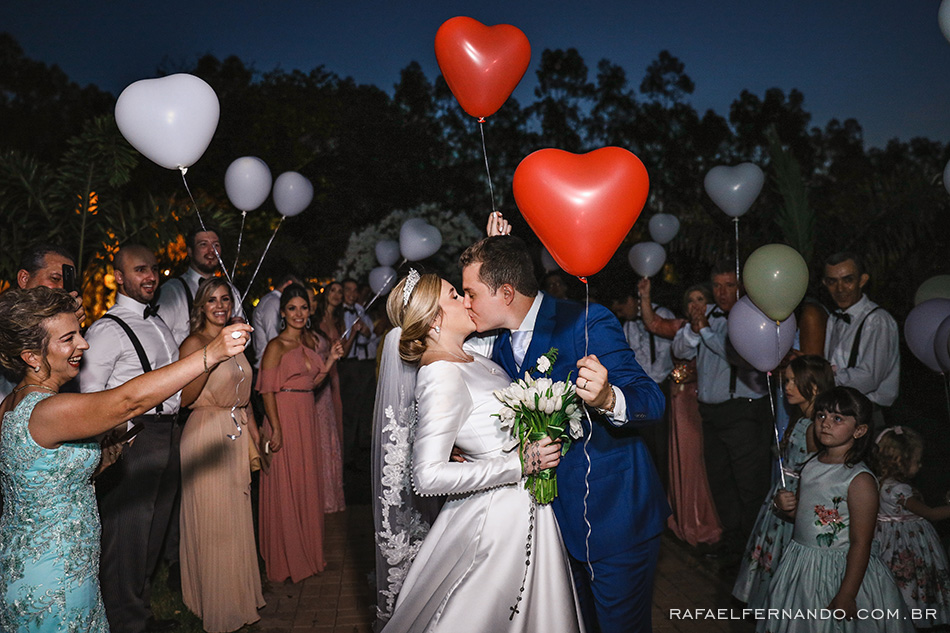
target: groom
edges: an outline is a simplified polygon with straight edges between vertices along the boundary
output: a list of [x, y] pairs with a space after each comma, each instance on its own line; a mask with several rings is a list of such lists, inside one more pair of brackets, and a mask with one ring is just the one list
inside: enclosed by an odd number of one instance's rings
[[585, 343], [585, 306], [540, 294], [525, 243], [513, 236], [495, 235], [470, 246], [460, 258], [466, 307], [479, 333], [492, 333], [474, 344], [512, 375], [517, 377], [553, 346], [559, 352], [550, 377], [556, 381], [576, 376], [577, 395], [585, 401], [593, 422], [593, 429], [584, 419], [585, 439], [574, 443], [557, 468], [559, 495], [552, 504], [569, 554], [588, 632], [650, 631], [653, 580], [658, 559], [661, 534], [670, 511], [650, 456], [636, 429], [656, 422], [662, 417], [665, 405], [662, 393], [637, 362], [614, 315], [598, 304], [589, 306], [588, 339]]

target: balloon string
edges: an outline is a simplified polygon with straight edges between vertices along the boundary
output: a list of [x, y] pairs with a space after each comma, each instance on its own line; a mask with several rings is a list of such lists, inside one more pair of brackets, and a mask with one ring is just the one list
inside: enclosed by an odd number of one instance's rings
[[948, 413], [948, 418], [950, 418], [950, 374], [945, 373], [941, 374], [944, 380], [945, 392], [947, 401]]
[[777, 450], [777, 455], [782, 488], [786, 488], [786, 482], [784, 470], [784, 462], [781, 450], [778, 427], [778, 423], [774, 398], [772, 380], [772, 373], [770, 370], [767, 374], [767, 383], [768, 387], [770, 404], [773, 420], [773, 429], [774, 439]]
[[488, 181], [490, 192], [492, 212], [496, 212], [492, 180], [486, 146], [484, 128], [484, 118], [480, 118], [478, 121], [482, 144], [484, 158]]
[[285, 217], [282, 215], [278, 224], [270, 238], [251, 278], [244, 293], [241, 298], [241, 302], [243, 303], [247, 296], [250, 290], [267, 253]]
[[[200, 211], [186, 179], [187, 167], [179, 167], [182, 177], [184, 185], [194, 206], [196, 215], [203, 231], [207, 232], [208, 230], [201, 215]], [[213, 249], [218, 262], [223, 274], [229, 283], [229, 284], [233, 286], [233, 281], [220, 255], [219, 248], [215, 247]]]
[[739, 300], [739, 283], [740, 277], [739, 254], [739, 217], [734, 218], [735, 234], [735, 253], [736, 275], [737, 280], [736, 291], [736, 299]]
[[235, 387], [235, 404], [231, 407], [230, 414], [232, 420], [237, 430], [237, 434], [228, 434], [227, 437], [233, 441], [241, 437], [243, 431], [235, 413], [236, 410], [240, 402], [240, 386], [245, 380], [246, 375], [244, 370], [239, 361], [234, 357], [231, 358], [235, 360], [241, 373], [241, 379], [237, 383]]
[[388, 277], [379, 290], [367, 304], [366, 306], [362, 307], [363, 312], [359, 314], [357, 319], [348, 327], [346, 329], [341, 336], [341, 340], [346, 339], [351, 330], [373, 304], [383, 292], [396, 275], [401, 267], [408, 261], [404, 258], [397, 266], [394, 273]]
[[234, 264], [232, 268], [231, 276], [234, 277], [236, 272], [236, 267], [238, 262], [242, 244], [243, 230], [244, 229], [247, 212], [242, 210], [242, 217], [241, 226], [238, 239], [237, 248], [235, 256]]
[[[588, 517], [588, 499], [590, 492], [589, 478], [591, 471], [591, 458], [588, 449], [588, 445], [592, 437], [594, 425], [591, 419], [588, 407], [584, 406], [583, 409], [590, 429], [584, 440], [583, 446], [583, 450], [586, 462], [585, 483], [585, 491], [583, 501], [583, 514], [584, 522], [587, 528], [585, 539], [586, 562], [590, 573], [590, 580], [594, 580], [595, 575], [590, 556], [590, 539], [592, 532], [592, 526]], [[588, 353], [588, 326], [589, 304], [590, 299], [589, 294], [589, 287], [586, 277], [579, 277], [580, 281], [584, 284], [586, 297], [585, 302], [585, 357]]]

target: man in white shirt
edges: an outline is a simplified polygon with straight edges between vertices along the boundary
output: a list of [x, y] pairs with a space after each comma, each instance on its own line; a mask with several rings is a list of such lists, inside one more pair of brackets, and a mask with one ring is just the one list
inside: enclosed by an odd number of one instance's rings
[[268, 342], [277, 336], [280, 331], [280, 297], [283, 290], [293, 283], [303, 285], [299, 279], [293, 274], [286, 274], [278, 282], [274, 289], [263, 296], [255, 307], [252, 316], [252, 325], [254, 329], [252, 335], [252, 342], [256, 359], [255, 368], [259, 370], [261, 360]]
[[[162, 318], [172, 331], [177, 346], [190, 334], [190, 315], [194, 298], [200, 281], [216, 274], [220, 267], [219, 256], [223, 258], [218, 229], [211, 225], [199, 226], [194, 227], [186, 237], [187, 252], [189, 259], [189, 268], [179, 277], [167, 280], [161, 287], [157, 300], [162, 312]], [[232, 304], [232, 320], [246, 321], [241, 301], [241, 293], [232, 285], [232, 293], [236, 300]]]
[[883, 408], [889, 407], [897, 397], [899, 388], [899, 333], [897, 323], [891, 315], [863, 294], [863, 289], [869, 280], [860, 257], [856, 253], [842, 252], [830, 256], [825, 263], [823, 283], [837, 308], [832, 313], [827, 325], [825, 337], [825, 356], [834, 368], [836, 385], [853, 387], [868, 397], [874, 405], [874, 427], [884, 427]]
[[337, 365], [339, 369], [344, 431], [343, 443], [344, 463], [349, 468], [363, 469], [369, 467], [369, 456], [372, 432], [373, 400], [371, 396], [375, 391], [375, 360], [378, 338], [373, 331], [373, 322], [358, 301], [359, 290], [357, 282], [351, 278], [342, 281], [343, 294], [344, 328], [350, 331], [349, 338], [356, 337], [347, 354]]
[[[158, 563], [178, 487], [179, 475], [178, 431], [175, 422], [180, 404], [180, 393], [176, 393], [147, 414], [128, 422], [130, 430], [141, 424], [141, 430], [125, 448], [120, 459], [96, 481], [102, 527], [102, 552], [100, 564], [101, 590], [111, 630], [116, 633], [137, 633], [166, 630], [174, 626], [174, 621], [159, 621], [152, 618], [149, 602], [149, 581]], [[122, 248], [115, 256], [115, 278], [118, 291], [115, 305], [88, 329], [86, 337], [90, 347], [84, 355], [80, 377], [81, 392], [86, 393], [113, 388], [147, 371], [160, 368], [178, 360], [178, 347], [171, 332], [152, 303], [158, 284], [158, 266], [154, 255], [144, 246], [130, 245]]]

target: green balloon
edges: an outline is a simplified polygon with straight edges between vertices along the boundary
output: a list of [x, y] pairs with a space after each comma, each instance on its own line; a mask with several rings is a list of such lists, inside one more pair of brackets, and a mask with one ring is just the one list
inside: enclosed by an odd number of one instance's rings
[[946, 298], [950, 299], [950, 275], [938, 275], [928, 279], [921, 284], [915, 295], [914, 302], [915, 306], [930, 299], [937, 298]]
[[776, 321], [783, 321], [789, 317], [805, 295], [808, 284], [808, 267], [802, 256], [793, 248], [783, 244], [769, 244], [756, 249], [747, 259], [743, 272], [743, 283], [746, 291], [753, 304], [767, 316]]

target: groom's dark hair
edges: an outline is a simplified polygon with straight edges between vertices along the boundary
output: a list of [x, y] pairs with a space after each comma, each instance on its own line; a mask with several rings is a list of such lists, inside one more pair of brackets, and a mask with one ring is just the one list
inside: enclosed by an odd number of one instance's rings
[[479, 278], [494, 294], [503, 284], [509, 284], [522, 295], [533, 298], [538, 294], [538, 284], [534, 272], [534, 266], [524, 242], [516, 237], [507, 235], [505, 236], [493, 236], [485, 238], [467, 248], [460, 257], [459, 263], [462, 270], [471, 264], [480, 263]]

